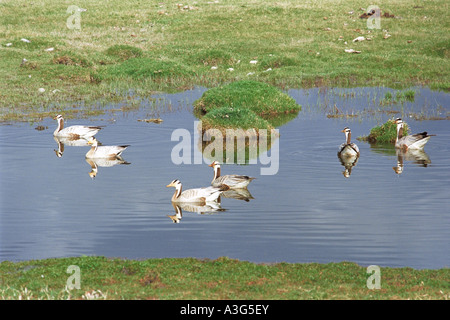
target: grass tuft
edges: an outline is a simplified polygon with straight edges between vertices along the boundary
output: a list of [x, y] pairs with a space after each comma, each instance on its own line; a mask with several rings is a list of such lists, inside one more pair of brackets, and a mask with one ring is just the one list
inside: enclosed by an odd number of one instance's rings
[[[365, 137], [357, 138], [360, 140], [367, 141], [370, 143], [395, 143], [396, 138], [397, 134], [396, 124], [393, 120], [389, 120], [382, 125], [372, 128], [369, 135]], [[405, 122], [404, 127], [404, 135], [407, 135], [409, 131], [408, 125]]]
[[143, 53], [142, 49], [135, 47], [127, 45], [115, 45], [108, 48], [105, 53], [109, 56], [115, 57], [122, 61], [127, 60], [131, 58], [137, 58], [142, 57]]
[[[242, 80], [208, 90], [203, 94], [201, 98], [194, 102], [194, 113], [200, 118], [205, 121], [208, 127], [229, 128], [241, 128], [246, 129], [250, 128], [267, 129], [271, 129], [280, 124], [285, 122], [287, 118], [293, 119], [284, 115], [293, 114], [296, 116], [301, 108], [293, 98], [282, 92], [278, 89], [265, 83], [249, 80]], [[282, 120], [276, 119], [282, 115]]]
[[271, 129], [273, 128], [269, 122], [256, 114], [251, 110], [246, 108], [225, 106], [214, 109], [206, 114], [202, 119], [202, 124], [205, 129], [214, 127], [225, 128], [235, 128], [248, 129], [252, 128], [261, 129]]
[[244, 80], [231, 83], [227, 85], [214, 88], [207, 91], [203, 94], [201, 98], [194, 103], [194, 108], [198, 111], [206, 113], [216, 108], [226, 106], [246, 108], [250, 109], [258, 115], [282, 114], [283, 113], [298, 112], [301, 108], [292, 97], [282, 92], [278, 89], [268, 84], [250, 80]]

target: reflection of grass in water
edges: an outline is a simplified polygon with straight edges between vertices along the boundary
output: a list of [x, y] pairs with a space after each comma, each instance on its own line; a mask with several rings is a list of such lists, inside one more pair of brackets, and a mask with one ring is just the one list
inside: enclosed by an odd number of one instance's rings
[[275, 116], [264, 115], [260, 117], [262, 118], [270, 123], [271, 126], [275, 127], [279, 127], [289, 122], [294, 119], [298, 116], [299, 111], [296, 111], [292, 112], [279, 114]]
[[390, 155], [396, 155], [396, 150], [395, 146], [391, 143], [369, 143], [370, 145], [371, 151], [375, 152], [376, 153]]
[[[275, 134], [272, 140], [271, 130], [267, 130], [267, 135], [263, 136], [253, 128], [249, 130], [243, 130], [234, 137], [222, 135], [223, 140], [220, 140], [220, 136], [215, 136], [213, 131], [212, 134], [211, 141], [204, 141], [204, 139], [199, 140], [199, 147], [201, 150], [204, 157], [212, 161], [217, 160], [222, 163], [249, 164], [251, 160], [255, 160], [260, 154], [270, 150], [273, 142], [277, 139], [277, 134]], [[227, 149], [227, 142], [229, 146]]]

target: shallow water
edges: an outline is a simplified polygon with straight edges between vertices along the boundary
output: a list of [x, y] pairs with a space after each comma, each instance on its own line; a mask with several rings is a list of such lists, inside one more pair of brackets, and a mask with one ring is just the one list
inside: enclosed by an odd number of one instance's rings
[[[170, 140], [175, 129], [188, 129], [192, 139], [192, 162], [201, 154], [194, 138], [196, 118], [192, 114], [192, 102], [199, 98], [205, 89], [197, 88], [183, 93], [155, 96], [156, 101], [144, 103], [137, 111], [113, 112], [87, 120], [69, 120], [66, 125], [79, 124], [106, 125], [96, 137], [104, 144], [131, 144], [122, 157], [130, 164], [120, 164], [110, 167], [99, 167], [94, 180], [89, 175], [92, 169], [84, 156], [90, 147], [65, 145], [62, 157], [56, 157], [58, 146], [52, 135], [56, 122], [50, 118], [34, 125], [19, 123], [0, 126], [0, 196], [0, 260], [22, 260], [85, 255], [132, 258], [190, 257], [215, 258], [222, 256], [257, 262], [328, 262], [351, 261], [364, 265], [423, 268], [441, 268], [450, 266], [450, 213], [448, 209], [450, 204], [450, 133], [448, 120], [434, 121], [415, 121], [411, 114], [445, 117], [449, 114], [449, 95], [424, 89], [416, 94], [415, 101], [383, 107], [374, 114], [366, 110], [378, 108], [386, 88], [291, 90], [287, 92], [304, 107], [296, 118], [279, 128], [280, 135], [266, 155], [274, 158], [279, 149], [279, 168], [275, 175], [261, 175], [261, 169], [269, 167], [258, 156], [254, 165], [222, 164], [222, 173], [246, 174], [257, 178], [247, 188], [253, 198], [247, 201], [221, 197], [221, 210], [202, 214], [184, 210], [180, 222], [176, 224], [167, 216], [176, 214], [170, 200], [175, 189], [164, 187], [174, 179], [180, 179], [185, 188], [208, 186], [213, 176], [209, 158], [199, 164], [174, 164], [170, 153], [179, 142]], [[356, 137], [368, 134], [371, 128], [394, 116], [385, 109], [396, 109], [414, 132], [426, 131], [435, 134], [425, 147], [425, 160], [403, 159], [403, 172], [397, 174], [393, 169], [399, 160], [394, 149], [388, 146], [371, 147], [368, 143], [356, 141]], [[351, 128], [354, 142], [359, 145], [361, 156], [347, 179], [342, 173], [346, 170], [337, 157], [337, 148], [344, 140], [344, 134], [340, 132], [346, 126]], [[351, 118], [326, 117], [336, 111], [335, 106], [341, 113], [359, 115]], [[157, 116], [164, 120], [159, 124], [137, 121]], [[49, 129], [36, 130], [38, 125]]]

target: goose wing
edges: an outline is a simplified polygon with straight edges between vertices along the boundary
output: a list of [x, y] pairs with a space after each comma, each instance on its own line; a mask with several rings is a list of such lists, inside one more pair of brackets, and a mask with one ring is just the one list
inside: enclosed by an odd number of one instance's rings
[[210, 186], [212, 187], [208, 187], [200, 188], [190, 189], [183, 191], [179, 198], [180, 203], [181, 202], [185, 201], [186, 202], [197, 202], [195, 201], [202, 202], [215, 201], [220, 195], [222, 193], [223, 189], [214, 187]]
[[217, 178], [212, 182], [212, 186], [217, 187], [218, 187], [225, 184], [231, 188], [243, 188], [245, 187], [255, 178], [244, 175], [225, 175]]
[[89, 126], [76, 125], [68, 127], [67, 127], [59, 131], [57, 135], [62, 136], [75, 136], [86, 137], [93, 136], [98, 133], [99, 130], [101, 130], [101, 127], [97, 126]]
[[124, 145], [120, 146], [99, 146], [96, 151], [95, 154], [95, 155], [100, 156], [104, 156], [109, 157], [122, 155], [120, 154], [130, 145]]
[[416, 148], [420, 149], [424, 147], [424, 146], [428, 141], [432, 135], [428, 135], [428, 133], [426, 132], [421, 132], [423, 133], [419, 133], [403, 137], [397, 142], [397, 146], [401, 147], [405, 146], [409, 148]]

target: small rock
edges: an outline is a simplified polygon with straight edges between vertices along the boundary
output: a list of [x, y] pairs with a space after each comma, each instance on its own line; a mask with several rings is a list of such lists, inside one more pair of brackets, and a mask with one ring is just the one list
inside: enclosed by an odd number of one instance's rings
[[357, 51], [353, 49], [345, 49], [345, 52], [350, 53], [354, 53], [358, 54], [362, 52], [361, 51]]
[[234, 68], [228, 68], [227, 71], [234, 71]]
[[44, 93], [45, 91], [45, 89], [44, 88], [40, 88], [37, 90], [41, 93]]
[[215, 70], [219, 68], [217, 66], [213, 66], [212, 65], [211, 70]]
[[31, 41], [27, 39], [23, 38], [20, 40], [26, 43], [31, 43]]
[[45, 49], [46, 52], [49, 52], [54, 51], [54, 48], [53, 47]]
[[13, 43], [8, 43], [4, 45], [8, 47], [13, 45], [11, 44]]
[[257, 60], [252, 60], [251, 59], [250, 64], [256, 64], [257, 62]]
[[365, 41], [364, 40], [366, 39], [362, 36], [360, 36], [358, 37], [354, 39], [353, 38], [353, 42]]

